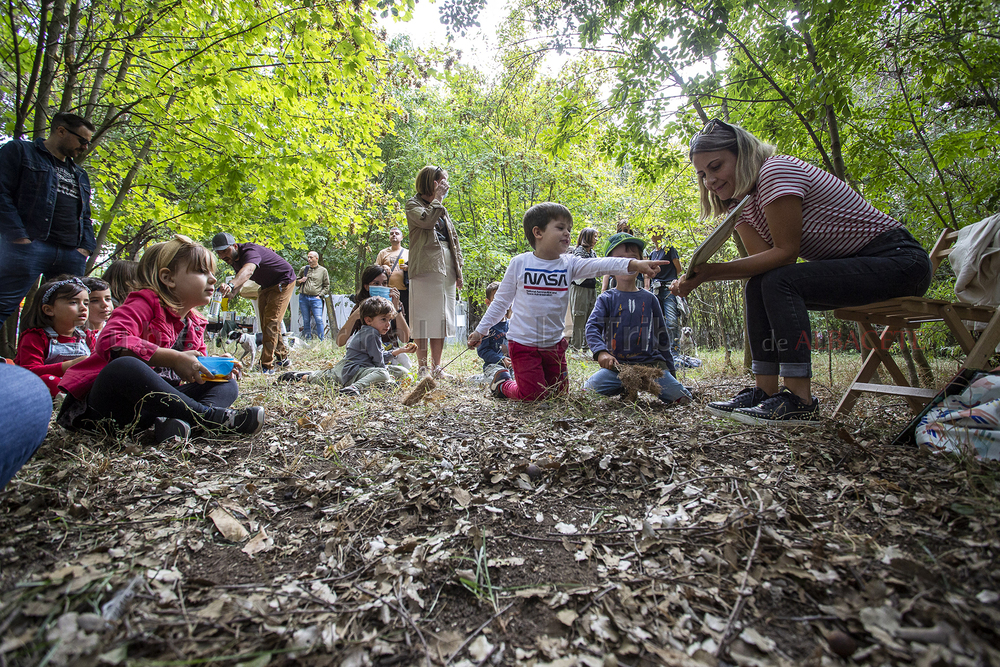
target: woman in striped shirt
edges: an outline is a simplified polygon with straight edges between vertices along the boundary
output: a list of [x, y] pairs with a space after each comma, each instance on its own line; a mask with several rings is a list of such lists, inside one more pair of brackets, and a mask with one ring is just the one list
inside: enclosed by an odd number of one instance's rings
[[[694, 276], [673, 282], [672, 293], [684, 297], [704, 281], [749, 279], [745, 288], [747, 325], [757, 386], [743, 390], [732, 400], [709, 404], [708, 412], [751, 424], [790, 424], [815, 422], [819, 417], [818, 401], [811, 393], [811, 332], [808, 311], [862, 305], [900, 296], [920, 296], [927, 290], [932, 276], [928, 254], [901, 223], [873, 207], [842, 180], [797, 158], [774, 154], [775, 148], [737, 126], [713, 119], [692, 139], [689, 156], [696, 170], [703, 218], [723, 214], [749, 193], [750, 197], [735, 227], [750, 256], [723, 263], [704, 263], [694, 268]], [[779, 391], [779, 376], [783, 378], [785, 387]]]

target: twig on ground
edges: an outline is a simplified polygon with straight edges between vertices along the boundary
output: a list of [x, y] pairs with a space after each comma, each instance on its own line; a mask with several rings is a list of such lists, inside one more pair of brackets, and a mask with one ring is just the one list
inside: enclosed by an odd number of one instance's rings
[[445, 667], [451, 663], [471, 642], [478, 635], [495, 620], [501, 616], [516, 603], [512, 602], [496, 613], [481, 625], [472, 633], [468, 636], [461, 646], [445, 661]]
[[762, 533], [763, 523], [760, 517], [764, 509], [763, 503], [758, 494], [759, 504], [758, 523], [755, 541], [747, 561], [738, 591], [738, 596], [730, 614], [714, 655], [718, 658], [728, 645], [730, 635], [747, 598], [746, 584], [752, 568]]

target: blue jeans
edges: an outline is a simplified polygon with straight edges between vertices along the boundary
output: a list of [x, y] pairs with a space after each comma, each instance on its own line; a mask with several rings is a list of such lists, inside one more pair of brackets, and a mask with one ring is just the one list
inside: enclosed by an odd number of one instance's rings
[[[584, 389], [593, 391], [606, 396], [615, 396], [621, 394], [623, 390], [617, 371], [601, 368], [585, 382]], [[661, 388], [659, 399], [666, 403], [672, 403], [682, 398], [692, 399], [690, 394], [666, 369], [658, 382]]]
[[676, 357], [679, 353], [679, 341], [681, 333], [680, 321], [676, 298], [669, 290], [666, 286], [662, 286], [657, 296], [660, 303], [670, 340], [670, 352]]
[[0, 484], [0, 491], [36, 451], [46, 436], [52, 412], [52, 400], [48, 389], [40, 378], [31, 372], [17, 366], [2, 364], [0, 368], [0, 386], [4, 400], [4, 406], [0, 414]]
[[0, 327], [14, 311], [20, 302], [41, 274], [48, 279], [64, 274], [75, 276], [84, 276], [87, 258], [75, 249], [36, 240], [28, 244], [15, 244], [5, 240], [0, 240]]
[[322, 340], [324, 336], [323, 311], [323, 299], [318, 296], [310, 296], [303, 294], [299, 294], [299, 306], [303, 324], [303, 332], [304, 338], [308, 340], [312, 338], [312, 325], [314, 322], [318, 338]]
[[757, 375], [779, 375], [783, 377], [811, 377], [811, 329], [808, 310], [830, 310], [841, 307], [859, 306], [897, 297], [923, 295], [929, 286], [932, 276], [929, 255], [907, 230], [901, 228], [883, 233], [854, 255], [847, 258], [801, 262], [780, 267], [749, 279], [745, 289], [747, 327], [752, 356], [752, 372]]

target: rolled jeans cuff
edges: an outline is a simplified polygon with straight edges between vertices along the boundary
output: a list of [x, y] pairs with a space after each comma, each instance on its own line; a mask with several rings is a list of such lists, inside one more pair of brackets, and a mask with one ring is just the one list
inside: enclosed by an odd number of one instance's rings
[[751, 366], [752, 372], [756, 375], [778, 375], [779, 371], [779, 366], [778, 362], [764, 361], [753, 360]]
[[780, 363], [779, 376], [790, 378], [809, 378], [812, 376], [811, 369], [811, 363]]

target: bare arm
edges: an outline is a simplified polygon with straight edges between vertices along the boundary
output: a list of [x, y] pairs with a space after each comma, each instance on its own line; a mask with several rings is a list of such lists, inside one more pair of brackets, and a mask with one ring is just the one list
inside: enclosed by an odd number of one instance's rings
[[359, 321], [360, 315], [360, 308], [356, 308], [350, 315], [348, 319], [338, 333], [336, 341], [337, 345], [341, 347], [345, 346], [355, 325], [355, 323]]
[[763, 208], [774, 246], [769, 244], [748, 224], [738, 226], [737, 230], [750, 256], [722, 263], [706, 263], [695, 267], [695, 275], [690, 279], [683, 277], [676, 282], [677, 289], [674, 293], [683, 297], [703, 282], [749, 278], [795, 262], [799, 257], [802, 229], [802, 199], [795, 196], [784, 196]]

